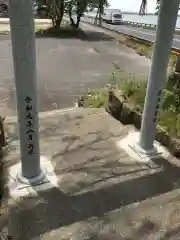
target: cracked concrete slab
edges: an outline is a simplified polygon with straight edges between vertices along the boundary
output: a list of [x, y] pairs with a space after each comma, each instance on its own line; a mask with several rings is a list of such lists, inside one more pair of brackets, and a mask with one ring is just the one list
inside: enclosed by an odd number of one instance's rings
[[[51, 162], [59, 184], [53, 188], [39, 192], [35, 195], [31, 192], [28, 197], [22, 197], [18, 199], [14, 199], [5, 195], [3, 211], [1, 215], [0, 228], [8, 230], [8, 234], [15, 240], [55, 239], [62, 240], [68, 239], [75, 240], [96, 239], [101, 240], [110, 239], [114, 240], [119, 239], [137, 240], [142, 239], [179, 239], [180, 203], [180, 194], [179, 190], [180, 182], [179, 161], [170, 155], [167, 159], [160, 158], [147, 164], [134, 161], [124, 150], [116, 146], [117, 141], [125, 137], [131, 131], [136, 131], [132, 126], [125, 126], [111, 117], [102, 109], [79, 109], [67, 110], [40, 114], [40, 138], [41, 154], [51, 156]], [[5, 169], [7, 170], [20, 159], [18, 143], [13, 144], [13, 139], [17, 139], [17, 117], [9, 117], [6, 125], [9, 141], [9, 145], [4, 154]]]

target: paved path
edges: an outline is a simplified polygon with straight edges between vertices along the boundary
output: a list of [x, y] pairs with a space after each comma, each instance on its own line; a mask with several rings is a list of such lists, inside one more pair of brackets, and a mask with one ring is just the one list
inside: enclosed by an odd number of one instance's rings
[[[49, 114], [45, 113], [40, 115], [40, 137], [41, 153], [51, 158], [54, 170], [58, 178], [58, 186], [48, 190], [36, 193], [35, 189], [28, 189], [29, 197], [17, 199], [7, 198], [1, 215], [0, 228], [8, 227], [9, 233], [13, 240], [79, 240], [142, 240], [140, 239], [173, 240], [180, 239], [180, 194], [179, 190], [180, 168], [179, 161], [171, 157], [167, 160], [159, 158], [156, 162], [150, 162], [148, 165], [137, 163], [124, 152], [117, 144], [130, 131], [135, 129], [131, 126], [124, 126], [112, 118], [102, 110], [75, 109], [77, 110]], [[8, 152], [4, 159], [6, 169], [19, 161], [19, 146], [13, 144], [8, 147]], [[17, 140], [16, 121], [11, 120], [7, 126], [9, 139]]]
[[[76, 102], [79, 96], [86, 92], [88, 88], [98, 88], [103, 86], [107, 83], [109, 83], [112, 72], [115, 68], [119, 68], [127, 73], [131, 73], [136, 76], [147, 75], [149, 69], [150, 61], [144, 57], [140, 57], [132, 50], [121, 44], [117, 44], [112, 37], [107, 36], [103, 32], [85, 24], [82, 24], [83, 29], [87, 32], [87, 37], [71, 38], [36, 38], [37, 58], [37, 75], [39, 108], [40, 112], [72, 106], [74, 102]], [[0, 36], [0, 56], [1, 60], [0, 69], [0, 114], [7, 115], [15, 115], [16, 104], [15, 97], [15, 90], [13, 72], [11, 48], [11, 44], [9, 36]]]

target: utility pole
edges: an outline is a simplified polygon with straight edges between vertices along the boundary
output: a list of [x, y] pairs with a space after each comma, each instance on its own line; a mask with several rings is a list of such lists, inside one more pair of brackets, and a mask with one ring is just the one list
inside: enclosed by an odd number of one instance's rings
[[139, 152], [142, 152], [146, 154], [152, 154], [156, 152], [156, 150], [153, 145], [154, 143], [156, 132], [157, 119], [159, 110], [162, 93], [166, 83], [167, 79], [167, 71], [170, 52], [172, 45], [173, 38], [178, 12], [180, 0], [161, 0], [156, 33], [156, 39], [153, 51], [152, 62], [149, 77], [143, 114], [139, 140], [136, 146]]
[[37, 101], [36, 71], [36, 63], [35, 40], [35, 35], [34, 18], [32, 4], [32, 0], [9, 0], [10, 20], [11, 34], [14, 70], [16, 90], [17, 106], [17, 110], [19, 129], [20, 142], [21, 160], [21, 168], [17, 175], [18, 180], [23, 183], [30, 184], [36, 184], [44, 179], [45, 175], [42, 170], [40, 166], [39, 132]]

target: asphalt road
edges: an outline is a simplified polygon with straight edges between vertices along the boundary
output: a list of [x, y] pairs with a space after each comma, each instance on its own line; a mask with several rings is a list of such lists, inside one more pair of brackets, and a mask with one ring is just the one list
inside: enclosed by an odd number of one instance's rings
[[[149, 70], [150, 62], [149, 60], [136, 54], [133, 50], [121, 44], [117, 44], [111, 37], [104, 34], [104, 30], [101, 31], [88, 24], [82, 24], [82, 28], [86, 31], [86, 37], [81, 38], [56, 38], [44, 37], [36, 38], [37, 77], [39, 110], [40, 112], [63, 108], [70, 107], [78, 100], [79, 96], [85, 93], [88, 89], [99, 88], [110, 82], [110, 78], [114, 69], [118, 67], [127, 73], [140, 76], [142, 74], [147, 75]], [[13, 69], [11, 42], [9, 36], [4, 36], [0, 35], [0, 56], [1, 60], [0, 69], [0, 115], [16, 115], [16, 107], [15, 84]]]
[[[103, 26], [111, 30], [121, 33], [134, 36], [145, 40], [149, 40], [153, 42], [155, 41], [156, 32], [155, 31], [141, 28], [129, 26], [127, 25], [114, 25], [103, 23]], [[173, 46], [175, 48], [180, 50], [180, 35], [174, 35]], [[85, 17], [82, 19], [86, 22], [93, 23], [94, 21], [94, 19], [86, 17]]]
[[[102, 59], [89, 45], [84, 44], [82, 40], [78, 39], [67, 39], [45, 38], [36, 38], [37, 79], [39, 111], [42, 112], [60, 108], [71, 107], [75, 101], [77, 101], [78, 97], [86, 91], [88, 87], [91, 88], [95, 88], [104, 85], [106, 80], [102, 80], [105, 72], [110, 71], [111, 63]], [[4, 115], [16, 115], [16, 107], [15, 84], [12, 59], [11, 46], [11, 42], [8, 36], [0, 38], [0, 56], [1, 60], [0, 69], [0, 113]]]

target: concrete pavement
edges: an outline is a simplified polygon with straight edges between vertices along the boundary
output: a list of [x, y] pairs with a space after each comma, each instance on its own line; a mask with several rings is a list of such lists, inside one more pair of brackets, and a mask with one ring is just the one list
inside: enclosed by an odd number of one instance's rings
[[[7, 232], [13, 240], [50, 240], [111, 240], [119, 240], [124, 239], [128, 240], [153, 239], [159, 240], [165, 239], [172, 240], [179, 239], [180, 235], [179, 227], [180, 217], [180, 195], [179, 188], [180, 166], [178, 160], [170, 156], [167, 160], [160, 158], [148, 164], [138, 163], [131, 158], [119, 146], [118, 142], [130, 132], [136, 130], [131, 126], [125, 126], [116, 121], [101, 109], [77, 109], [45, 113], [40, 113], [40, 138], [41, 154], [50, 158], [59, 183], [50, 189], [42, 191], [37, 190], [41, 187], [27, 188], [27, 196], [18, 198], [6, 196], [0, 217], [0, 228]], [[4, 158], [5, 170], [9, 171], [20, 159], [17, 137], [17, 123], [15, 118], [10, 118], [6, 124], [6, 129], [10, 143]]]
[[[36, 25], [37, 24], [43, 24], [41, 25], [46, 24], [51, 24], [52, 23], [51, 19], [34, 19]], [[0, 18], [0, 24], [9, 24], [9, 18]]]
[[[133, 75], [137, 77], [141, 77], [148, 74], [150, 64], [150, 60], [138, 55], [132, 50], [122, 44], [117, 43], [114, 39], [102, 31], [86, 24], [80, 25], [87, 34], [76, 38], [70, 38], [64, 37], [60, 38], [44, 37], [37, 37], [36, 42], [38, 96], [39, 108], [40, 112], [72, 106], [74, 102], [76, 102], [79, 96], [85, 93], [88, 89], [99, 88], [110, 82], [110, 78], [115, 68], [123, 71], [127, 74]], [[10, 37], [7, 35], [5, 36], [0, 36], [0, 55], [1, 59], [0, 70], [0, 114], [7, 116], [16, 114], [16, 106], [15, 89], [13, 73], [11, 46]]]
[[[49, 19], [36, 19], [34, 21], [37, 29], [38, 28], [45, 29], [51, 26], [52, 25], [52, 21]], [[0, 18], [0, 33], [2, 34], [3, 32], [8, 33], [10, 32], [9, 18]]]

